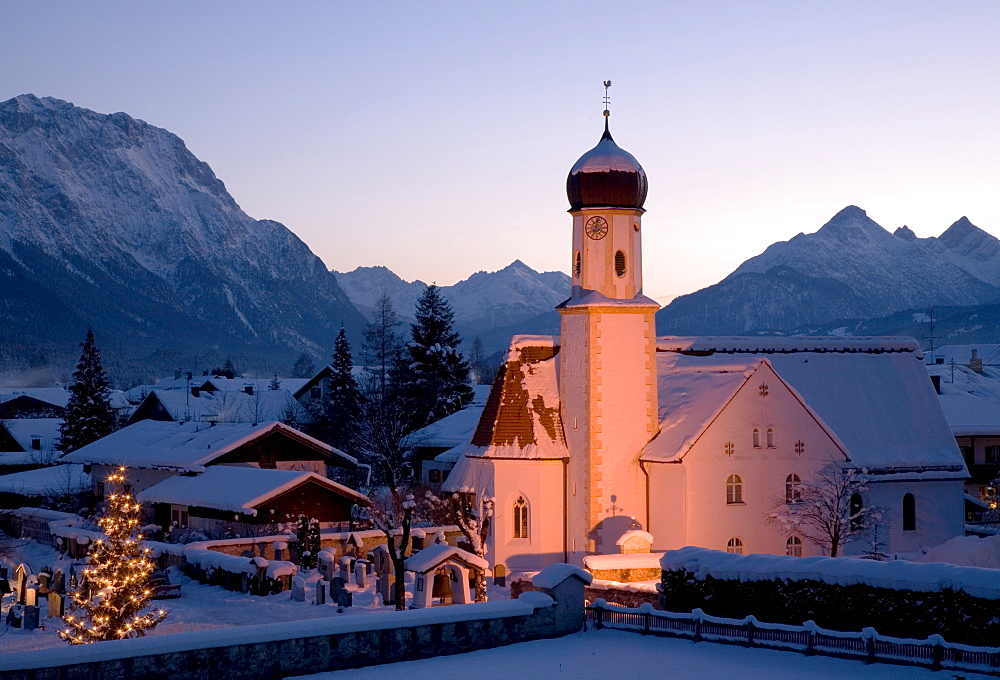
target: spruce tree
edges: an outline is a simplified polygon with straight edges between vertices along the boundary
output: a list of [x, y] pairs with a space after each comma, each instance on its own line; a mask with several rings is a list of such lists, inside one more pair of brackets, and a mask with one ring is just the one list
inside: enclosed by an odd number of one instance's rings
[[93, 332], [89, 327], [86, 338], [82, 346], [82, 353], [76, 370], [73, 376], [74, 382], [69, 389], [71, 394], [66, 409], [64, 421], [60, 426], [60, 438], [56, 448], [66, 453], [76, 450], [113, 432], [116, 426], [116, 416], [108, 399], [109, 383], [107, 376], [101, 364], [100, 356], [95, 344]]
[[380, 397], [385, 397], [390, 384], [390, 375], [395, 358], [403, 344], [397, 330], [401, 324], [388, 293], [383, 292], [377, 301], [373, 321], [365, 326], [362, 348], [362, 358], [365, 363], [365, 391], [370, 395], [375, 393]]
[[353, 360], [345, 329], [341, 327], [335, 342], [329, 381], [329, 388], [322, 406], [321, 421], [325, 441], [331, 445], [348, 452], [355, 449], [361, 428], [363, 398], [353, 374]]
[[416, 323], [411, 326], [412, 340], [408, 347], [409, 364], [402, 373], [400, 388], [414, 415], [413, 426], [418, 428], [464, 408], [471, 402], [473, 394], [469, 381], [469, 366], [458, 349], [461, 337], [453, 330], [454, 315], [450, 305], [441, 295], [438, 287], [431, 283], [418, 301], [416, 308]]
[[145, 611], [153, 595], [148, 579], [154, 568], [149, 549], [141, 546], [142, 534], [137, 534], [140, 508], [126, 488], [123, 467], [108, 478], [110, 494], [108, 508], [98, 522], [107, 539], [96, 540], [89, 554], [90, 562], [84, 570], [77, 590], [71, 594], [72, 602], [70, 610], [63, 619], [67, 627], [57, 632], [63, 639], [75, 644], [139, 637], [162, 621], [166, 614], [163, 610]]

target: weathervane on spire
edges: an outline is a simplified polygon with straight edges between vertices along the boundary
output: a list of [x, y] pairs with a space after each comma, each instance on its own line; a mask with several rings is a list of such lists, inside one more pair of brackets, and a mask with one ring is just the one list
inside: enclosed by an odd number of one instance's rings
[[607, 80], [603, 82], [605, 88], [605, 92], [604, 101], [605, 108], [603, 113], [605, 117], [610, 117], [610, 99], [609, 95], [608, 90], [612, 84], [611, 80]]

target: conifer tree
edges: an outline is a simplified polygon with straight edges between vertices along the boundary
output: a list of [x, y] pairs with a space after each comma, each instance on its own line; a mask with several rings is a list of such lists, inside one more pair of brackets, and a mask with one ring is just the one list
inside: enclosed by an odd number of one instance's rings
[[400, 377], [400, 388], [414, 415], [413, 427], [418, 428], [464, 408], [471, 402], [473, 393], [469, 381], [469, 366], [458, 349], [461, 339], [453, 328], [454, 316], [450, 304], [440, 295], [440, 288], [431, 283], [418, 301], [416, 309], [416, 323], [411, 326], [412, 340], [408, 347], [409, 363]]
[[380, 397], [385, 397], [390, 386], [390, 375], [395, 358], [403, 344], [397, 330], [401, 324], [388, 293], [383, 292], [377, 301], [373, 321], [365, 326], [362, 348], [362, 356], [365, 366], [365, 390], [368, 395], [375, 393]]
[[71, 594], [72, 601], [71, 608], [64, 618], [66, 628], [58, 631], [61, 638], [75, 644], [139, 637], [162, 621], [166, 614], [163, 610], [145, 611], [153, 594], [148, 580], [155, 565], [150, 557], [150, 549], [141, 546], [142, 534], [137, 534], [140, 508], [125, 487], [125, 468], [121, 468], [108, 478], [110, 495], [108, 508], [98, 522], [107, 538], [96, 540], [89, 553], [90, 563], [84, 570], [77, 590]]
[[276, 372], [272, 379], [272, 380], [269, 384], [269, 390], [276, 391], [281, 389], [281, 382], [278, 378]]
[[291, 371], [291, 378], [310, 378], [314, 376], [316, 372], [315, 365], [307, 353], [301, 353], [293, 365]]
[[222, 369], [222, 375], [229, 379], [234, 379], [236, 376], [236, 371], [233, 363], [230, 358], [227, 357]]
[[329, 378], [329, 389], [325, 396], [318, 419], [324, 440], [334, 447], [350, 452], [356, 447], [362, 425], [362, 404], [364, 399], [353, 375], [353, 360], [350, 346], [346, 337], [346, 330], [342, 327], [336, 338], [331, 366], [331, 374]]
[[86, 339], [82, 346], [82, 353], [76, 370], [73, 375], [74, 382], [69, 389], [71, 395], [67, 405], [64, 421], [60, 428], [60, 437], [57, 447], [61, 451], [68, 453], [108, 435], [115, 430], [116, 416], [108, 399], [109, 381], [101, 363], [100, 355], [96, 347], [92, 330], [88, 328]]

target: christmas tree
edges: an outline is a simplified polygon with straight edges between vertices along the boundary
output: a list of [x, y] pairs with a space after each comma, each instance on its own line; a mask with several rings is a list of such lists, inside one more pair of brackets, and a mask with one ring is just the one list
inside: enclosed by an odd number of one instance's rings
[[100, 355], [95, 345], [93, 332], [89, 327], [76, 372], [73, 374], [74, 382], [69, 389], [71, 395], [67, 405], [64, 422], [60, 427], [60, 437], [57, 447], [61, 451], [70, 452], [97, 440], [113, 432], [116, 424], [116, 416], [108, 400], [109, 382], [101, 363]]
[[66, 628], [58, 631], [60, 636], [72, 644], [80, 644], [142, 636], [166, 617], [164, 610], [145, 611], [153, 594], [148, 580], [154, 566], [149, 554], [151, 549], [141, 547], [142, 536], [137, 534], [140, 505], [134, 501], [125, 484], [125, 468], [119, 468], [118, 472], [108, 477], [110, 495], [108, 508], [98, 522], [107, 538], [96, 540], [89, 554], [89, 564], [83, 571], [79, 589], [71, 594], [72, 602], [70, 610], [64, 618]]

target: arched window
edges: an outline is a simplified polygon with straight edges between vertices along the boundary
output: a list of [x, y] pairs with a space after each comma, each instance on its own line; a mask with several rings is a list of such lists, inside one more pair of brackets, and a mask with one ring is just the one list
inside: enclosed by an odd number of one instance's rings
[[860, 530], [863, 524], [863, 519], [861, 516], [863, 509], [863, 501], [861, 496], [858, 492], [851, 496], [849, 506], [851, 530]]
[[727, 504], [743, 504], [743, 483], [740, 476], [735, 474], [728, 476], [726, 484]]
[[520, 539], [527, 539], [529, 522], [527, 503], [523, 496], [519, 496], [515, 502], [513, 508], [513, 538]]
[[908, 493], [903, 496], [902, 506], [903, 518], [903, 531], [913, 531], [916, 527], [915, 504], [914, 494]]
[[754, 428], [752, 435], [752, 443], [754, 448], [761, 448], [761, 442], [760, 433], [759, 429]]
[[801, 501], [801, 480], [799, 476], [793, 473], [786, 477], [785, 485], [786, 503], [789, 504]]
[[574, 274], [577, 278], [581, 275], [582, 267], [582, 257], [580, 252], [578, 251], [575, 257], [574, 270]]
[[802, 540], [796, 536], [790, 536], [786, 542], [786, 556], [802, 557]]
[[768, 428], [766, 432], [766, 436], [767, 448], [775, 448], [775, 440], [774, 431], [772, 428]]
[[626, 258], [624, 252], [620, 250], [616, 252], [614, 260], [615, 262], [615, 271], [618, 277], [623, 277], [626, 272]]
[[734, 537], [728, 540], [727, 547], [727, 553], [738, 554], [743, 554], [744, 546], [742, 539], [738, 537]]

